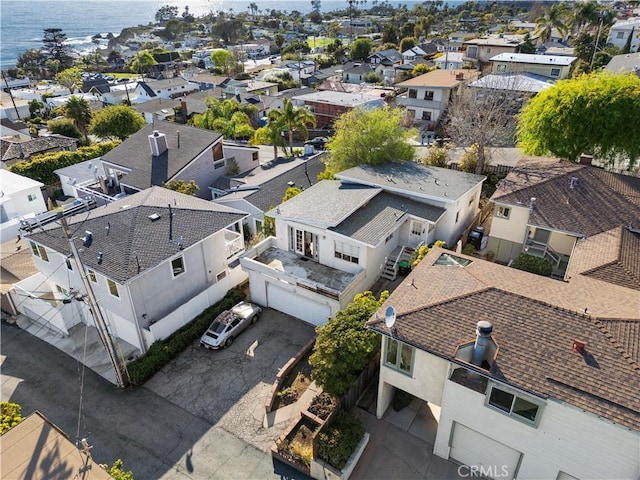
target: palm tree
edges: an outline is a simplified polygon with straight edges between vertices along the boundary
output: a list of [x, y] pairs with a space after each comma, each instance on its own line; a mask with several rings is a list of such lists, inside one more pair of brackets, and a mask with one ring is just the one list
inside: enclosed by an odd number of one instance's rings
[[567, 15], [566, 5], [563, 3], [558, 4], [554, 4], [546, 11], [544, 15], [536, 19], [536, 27], [535, 34], [538, 35], [542, 43], [548, 42], [551, 38], [553, 29], [556, 28], [563, 37], [567, 34], [568, 28], [564, 22]]
[[279, 125], [282, 132], [288, 131], [289, 147], [293, 155], [293, 134], [295, 130], [301, 132], [306, 140], [308, 137], [308, 131], [307, 124], [315, 127], [316, 123], [315, 115], [307, 109], [302, 107], [295, 107], [289, 98], [285, 98], [283, 102], [283, 108], [280, 110], [271, 110], [268, 115], [269, 120]]
[[84, 136], [86, 144], [88, 142], [88, 126], [92, 118], [92, 113], [88, 101], [82, 98], [77, 97], [74, 95], [65, 103], [65, 117], [71, 119], [76, 126], [82, 133]]

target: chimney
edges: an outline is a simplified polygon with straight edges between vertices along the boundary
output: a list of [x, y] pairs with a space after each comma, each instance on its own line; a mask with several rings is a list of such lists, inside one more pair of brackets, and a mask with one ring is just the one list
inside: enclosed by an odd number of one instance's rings
[[490, 340], [493, 329], [493, 327], [491, 323], [487, 321], [478, 321], [476, 328], [476, 340], [473, 349], [471, 363], [480, 367], [484, 359], [486, 347]]
[[457, 74], [456, 72], [455, 78], [457, 81], [461, 81], [464, 80], [464, 73], [460, 72], [458, 72]]
[[572, 176], [571, 179], [569, 188], [573, 189], [577, 186], [578, 182], [578, 177], [576, 176]]
[[592, 164], [593, 156], [591, 155], [584, 154], [580, 156], [579, 163], [581, 165], [590, 165]]
[[586, 342], [576, 339], [575, 339], [573, 343], [573, 353], [580, 354], [582, 354], [585, 350], [586, 346]]
[[165, 134], [161, 133], [155, 129], [153, 134], [148, 136], [152, 155], [155, 157], [162, 155], [168, 148], [167, 142]]

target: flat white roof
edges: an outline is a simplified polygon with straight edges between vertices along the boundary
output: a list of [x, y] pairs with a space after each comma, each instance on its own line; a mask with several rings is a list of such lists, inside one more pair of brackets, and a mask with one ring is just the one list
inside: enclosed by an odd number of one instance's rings
[[10, 195], [14, 193], [23, 191], [30, 188], [44, 186], [44, 184], [26, 177], [14, 173], [4, 169], [0, 169], [0, 190], [6, 195]]
[[543, 55], [515, 53], [502, 53], [491, 58], [490, 61], [495, 62], [524, 63], [533, 64], [552, 65], [569, 66], [578, 58], [573, 56]]
[[320, 91], [314, 93], [306, 94], [293, 97], [294, 100], [309, 102], [318, 102], [336, 105], [352, 106], [353, 107], [377, 101], [382, 101], [381, 97], [359, 93], [358, 94], [332, 91]]

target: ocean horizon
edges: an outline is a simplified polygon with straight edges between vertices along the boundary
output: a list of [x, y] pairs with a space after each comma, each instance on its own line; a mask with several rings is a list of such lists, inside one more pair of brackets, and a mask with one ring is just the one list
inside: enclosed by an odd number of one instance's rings
[[[187, 5], [194, 16], [202, 16], [212, 12], [223, 11], [246, 12], [251, 1], [222, 0], [28, 0], [1, 0], [0, 7], [0, 68], [5, 69], [14, 67], [18, 56], [30, 49], [38, 49], [42, 47], [42, 40], [45, 28], [60, 28], [67, 36], [69, 45], [83, 53], [95, 49], [92, 39], [93, 35], [111, 33], [118, 36], [124, 28], [147, 24], [155, 22], [155, 13], [164, 5], [178, 6], [180, 15]], [[302, 13], [309, 13], [312, 9], [310, 0], [262, 0], [253, 2], [258, 5], [259, 11], [268, 12], [273, 9], [290, 12], [296, 10]], [[325, 12], [348, 8], [348, 2], [344, 0], [321, 0], [321, 10]], [[398, 2], [389, 2], [394, 6], [405, 5], [409, 8], [423, 1], [417, 0], [406, 0]], [[446, 2], [451, 6], [462, 4], [464, 0], [453, 0]]]

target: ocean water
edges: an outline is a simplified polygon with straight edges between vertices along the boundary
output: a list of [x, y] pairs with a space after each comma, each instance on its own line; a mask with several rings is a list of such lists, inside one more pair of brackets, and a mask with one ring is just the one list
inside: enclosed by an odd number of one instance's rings
[[[180, 15], [187, 5], [192, 15], [199, 16], [219, 11], [247, 12], [251, 1], [247, 0], [55, 0], [0, 0], [0, 67], [4, 69], [14, 66], [18, 55], [29, 49], [41, 48], [44, 28], [60, 28], [67, 36], [69, 45], [84, 52], [95, 49], [90, 38], [99, 33], [113, 33], [117, 36], [123, 28], [147, 24], [154, 21], [155, 13], [164, 5], [178, 6]], [[273, 10], [311, 12], [311, 0], [254, 0], [260, 10], [267, 12]], [[321, 10], [330, 11], [348, 8], [348, 0], [321, 0]], [[418, 0], [404, 0], [400, 2], [390, 2], [392, 6], [405, 5], [409, 8], [422, 1]], [[460, 4], [463, 0], [449, 0], [449, 6]], [[369, 0], [368, 6], [373, 5]]]

